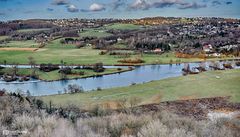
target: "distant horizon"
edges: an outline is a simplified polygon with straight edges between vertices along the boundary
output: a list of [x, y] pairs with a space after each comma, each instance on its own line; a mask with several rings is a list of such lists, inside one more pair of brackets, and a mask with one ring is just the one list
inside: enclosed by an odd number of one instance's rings
[[147, 17], [131, 18], [82, 18], [78, 17], [68, 18], [33, 18], [21, 19], [5, 20], [2, 21], [1, 19], [0, 21], [3, 22], [8, 22], [20, 20], [25, 20], [23, 21], [28, 20], [54, 20], [69, 19], [87, 19], [92, 20], [97, 19], [95, 20], [102, 19], [113, 19], [118, 20], [116, 19], [123, 20], [139, 19], [152, 18], [162, 17], [167, 18], [186, 18], [190, 19], [199, 18], [215, 18], [230, 19], [235, 19], [240, 20], [240, 16], [238, 17], [224, 17], [208, 16], [198, 16], [194, 17], [174, 16], [145, 16]]
[[29, 0], [0, 0], [0, 21], [22, 20], [35, 19], [67, 19], [71, 18], [88, 19], [100, 19], [105, 18], [122, 19], [136, 19], [150, 17], [185, 17], [189, 18], [202, 17], [230, 18], [235, 19], [240, 19], [240, 0], [87, 0], [43, 0], [39, 1]]

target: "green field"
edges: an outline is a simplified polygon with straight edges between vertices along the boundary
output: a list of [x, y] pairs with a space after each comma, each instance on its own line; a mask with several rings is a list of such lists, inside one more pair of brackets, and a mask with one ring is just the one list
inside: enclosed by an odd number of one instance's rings
[[38, 29], [21, 29], [16, 31], [19, 32], [23, 32], [21, 33], [30, 32], [43, 31], [50, 30], [50, 28], [42, 28]]
[[[71, 44], [61, 44], [60, 42], [61, 38], [59, 38], [48, 43], [45, 47], [38, 50], [34, 52], [30, 51], [1, 51], [0, 49], [0, 63], [3, 63], [5, 59], [6, 60], [8, 64], [12, 64], [16, 63], [23, 64], [28, 64], [28, 57], [31, 56], [35, 59], [37, 64], [45, 63], [60, 64], [60, 61], [63, 60], [68, 64], [66, 65], [77, 64], [93, 64], [98, 62], [102, 62], [106, 65], [110, 65], [119, 64], [118, 60], [119, 60], [123, 59], [115, 56], [105, 55], [100, 55], [98, 54], [102, 51], [93, 49], [90, 47], [86, 47], [78, 49], [75, 45]], [[149, 54], [143, 54], [143, 56], [137, 55], [132, 55], [128, 58], [142, 58], [145, 62], [145, 64], [160, 64], [169, 63], [172, 59], [174, 63], [174, 61], [178, 60], [178, 58], [176, 58], [172, 52], [168, 53], [165, 53], [161, 55]], [[29, 41], [10, 41], [10, 42], [6, 44], [2, 44], [3, 47], [12, 48], [37, 48], [38, 46], [39, 45], [32, 40], [27, 40]], [[190, 59], [181, 59], [182, 62], [188, 62], [201, 61], [201, 59], [196, 58], [192, 58]], [[121, 48], [124, 48], [124, 45], [119, 44], [115, 46]], [[215, 60], [217, 59], [212, 59]]]
[[97, 38], [110, 36], [113, 34], [106, 32], [108, 30], [102, 29], [85, 29], [81, 32], [80, 33], [80, 37], [99, 37]]
[[182, 76], [163, 80], [155, 81], [143, 84], [134, 85], [126, 87], [115, 88], [109, 89], [105, 89], [101, 91], [90, 92], [86, 93], [70, 94], [57, 95], [45, 96], [40, 97], [43, 101], [47, 102], [52, 101], [56, 105], [64, 106], [65, 105], [74, 104], [78, 106], [85, 106], [92, 105], [97, 103], [110, 102], [118, 100], [125, 98], [128, 99], [131, 97], [136, 97], [141, 98], [142, 101], [141, 104], [154, 103], [157, 101], [170, 101], [184, 99], [202, 98], [207, 97], [227, 96], [231, 96], [231, 101], [236, 102], [240, 102], [240, 69], [235, 70], [217, 71], [210, 71], [195, 75]]
[[[101, 75], [111, 74], [121, 72], [129, 70], [127, 69], [117, 70], [117, 68], [113, 68], [115, 69], [105, 69], [105, 71], [103, 72], [98, 73], [93, 71], [94, 70], [80, 69], [72, 69], [73, 75], [67, 75], [66, 78], [69, 79], [83, 78], [87, 77], [91, 77]], [[39, 79], [47, 81], [61, 80], [60, 72], [59, 74], [58, 71], [60, 70], [57, 70], [49, 72], [44, 72], [37, 69], [36, 73], [39, 77]], [[22, 76], [28, 76], [32, 74], [33, 70], [34, 69], [18, 69], [17, 75]], [[0, 73], [10, 73], [11, 75], [12, 69], [10, 68], [6, 68], [4, 69], [0, 69]], [[78, 75], [76, 74], [80, 72], [84, 72], [84, 75]], [[75, 73], [76, 75], [73, 74]]]
[[7, 36], [0, 36], [0, 41], [3, 40], [7, 39], [9, 37]]
[[60, 41], [65, 38], [58, 38], [60, 39], [56, 39], [49, 42], [45, 47], [45, 49], [47, 49], [51, 48], [51, 50], [58, 49], [74, 49], [75, 48], [76, 50], [76, 46], [73, 44], [61, 44]]
[[36, 43], [32, 40], [27, 40], [25, 41], [11, 41], [5, 44], [0, 44], [0, 46], [5, 47], [9, 47], [14, 48], [12, 47], [17, 48], [37, 48], [38, 47], [38, 43]]
[[135, 30], [140, 29], [140, 26], [132, 24], [127, 24], [115, 23], [117, 24], [106, 25], [103, 27], [97, 28], [85, 29], [81, 32], [80, 33], [80, 37], [99, 37], [97, 38], [111, 36], [112, 34], [107, 32], [107, 31], [112, 29], [117, 30]]
[[[93, 64], [98, 62], [102, 62], [106, 65], [110, 65], [119, 64], [118, 60], [119, 60], [123, 59], [115, 56], [105, 55], [100, 55], [98, 54], [102, 51], [93, 49], [90, 47], [86, 47], [78, 49], [73, 45], [65, 45], [57, 44], [53, 42], [44, 48], [38, 50], [34, 52], [30, 51], [1, 51], [0, 49], [0, 63], [3, 63], [5, 59], [6, 60], [8, 64], [18, 63], [21, 64], [28, 64], [28, 57], [31, 56], [35, 59], [37, 64], [45, 63], [60, 64], [61, 59], [62, 60], [68, 65], [77, 64]], [[145, 62], [145, 64], [164, 64], [169, 63], [172, 59], [174, 63], [179, 58], [176, 58], [172, 52], [170, 53], [165, 53], [161, 55], [155, 55], [144, 54], [143, 56], [137, 55], [131, 55], [131, 59], [138, 58], [142, 58]], [[201, 59], [197, 58], [192, 58], [190, 59], [181, 59], [181, 62], [187, 62], [202, 61]], [[214, 58], [216, 59], [210, 59], [213, 60], [218, 60], [218, 58]]]
[[115, 23], [117, 24], [113, 24], [105, 26], [106, 29], [111, 30], [109, 29], [122, 30], [135, 30], [140, 29], [140, 26], [139, 25], [129, 24]]

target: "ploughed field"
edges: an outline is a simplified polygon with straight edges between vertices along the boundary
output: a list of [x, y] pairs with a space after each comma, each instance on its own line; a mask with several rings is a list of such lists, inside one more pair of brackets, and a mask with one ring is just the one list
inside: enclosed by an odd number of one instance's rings
[[230, 96], [230, 101], [235, 102], [240, 102], [240, 69], [235, 70], [211, 71], [201, 73], [197, 75], [191, 75], [172, 78], [140, 84], [125, 87], [106, 89], [100, 91], [85, 93], [69, 94], [57, 95], [45, 96], [39, 97], [46, 102], [52, 101], [53, 104], [61, 106], [65, 106], [69, 104], [73, 104], [84, 108], [98, 104], [109, 106], [116, 108], [124, 99], [127, 103], [131, 98], [135, 98], [138, 100], [138, 104], [147, 104], [158, 103], [164, 101], [184, 100], [200, 98], [213, 97], [226, 96]]

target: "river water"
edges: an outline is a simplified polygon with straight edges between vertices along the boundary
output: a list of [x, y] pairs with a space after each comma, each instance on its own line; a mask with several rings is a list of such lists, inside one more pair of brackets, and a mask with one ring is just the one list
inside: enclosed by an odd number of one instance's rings
[[[96, 88], [107, 89], [105, 88], [121, 87], [130, 85], [134, 83], [138, 84], [148, 82], [155, 80], [159, 80], [168, 78], [173, 77], [181, 76], [182, 74], [182, 68], [184, 67], [184, 63], [179, 65], [148, 65], [136, 67], [134, 70], [118, 74], [104, 75], [106, 76], [98, 77], [94, 77], [78, 79], [70, 80], [65, 80], [49, 82], [41, 81], [37, 80], [33, 80], [25, 82], [10, 82], [8, 83], [0, 80], [0, 89], [5, 89], [9, 91], [13, 92], [17, 90], [25, 91], [29, 90], [31, 93], [31, 95], [37, 96], [44, 95], [48, 95], [57, 94], [60, 92], [64, 93], [63, 92], [65, 87], [66, 89], [69, 84], [76, 84], [80, 86], [85, 90], [83, 91], [90, 91], [98, 89]], [[195, 67], [200, 65], [197, 63], [189, 63], [191, 67]]]

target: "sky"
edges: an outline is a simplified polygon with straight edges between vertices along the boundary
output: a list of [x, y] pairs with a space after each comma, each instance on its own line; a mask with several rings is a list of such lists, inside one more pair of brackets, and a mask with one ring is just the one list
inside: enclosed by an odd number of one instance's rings
[[3, 21], [19, 19], [52, 19], [75, 18], [92, 18], [90, 19], [99, 18], [119, 18], [123, 19], [132, 18], [155, 17], [155, 16], [174, 17], [213, 17], [236, 18], [240, 18], [240, 0], [0, 0], [0, 21]]

